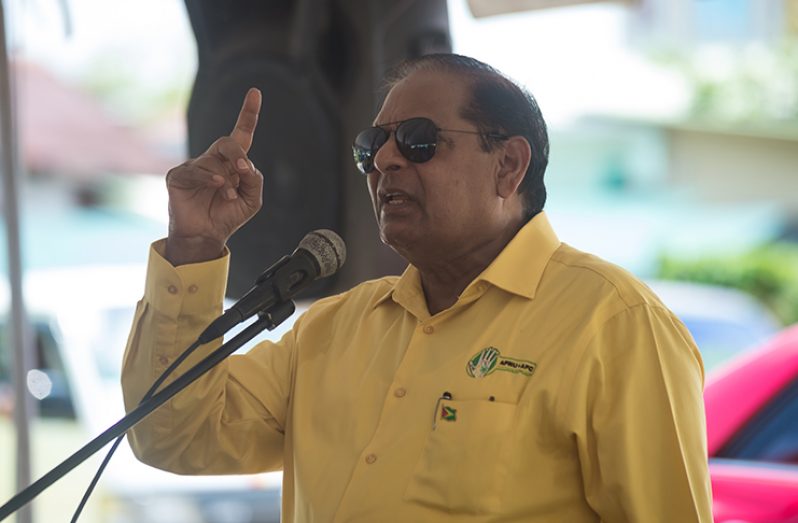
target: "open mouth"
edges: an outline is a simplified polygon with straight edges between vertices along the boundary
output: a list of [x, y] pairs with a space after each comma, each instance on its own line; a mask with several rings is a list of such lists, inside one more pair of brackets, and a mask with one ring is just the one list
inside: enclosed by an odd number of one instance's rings
[[390, 191], [392, 192], [387, 192], [380, 197], [384, 205], [389, 206], [396, 206], [404, 204], [409, 202], [410, 200], [409, 196], [405, 193], [396, 191]]

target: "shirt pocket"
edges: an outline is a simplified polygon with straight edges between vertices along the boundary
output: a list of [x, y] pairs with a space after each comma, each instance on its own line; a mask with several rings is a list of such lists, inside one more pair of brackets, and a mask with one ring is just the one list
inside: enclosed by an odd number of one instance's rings
[[453, 513], [476, 514], [488, 514], [497, 512], [501, 503], [501, 492], [506, 475], [516, 412], [516, 404], [482, 400], [462, 401], [442, 400], [438, 403], [435, 422], [406, 490], [404, 499]]

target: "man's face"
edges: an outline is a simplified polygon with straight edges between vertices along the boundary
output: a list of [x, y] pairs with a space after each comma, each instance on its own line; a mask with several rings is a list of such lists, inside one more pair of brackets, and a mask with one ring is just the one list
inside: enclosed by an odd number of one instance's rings
[[447, 259], [468, 253], [496, 236], [507, 221], [501, 220], [496, 182], [499, 165], [498, 154], [485, 152], [481, 147], [480, 135], [440, 131], [436, 151], [432, 159], [423, 163], [414, 163], [403, 157], [397, 148], [394, 132], [397, 123], [416, 117], [426, 117], [442, 129], [476, 131], [476, 125], [460, 117], [460, 110], [468, 100], [469, 92], [464, 79], [454, 74], [419, 70], [400, 82], [391, 90], [374, 122], [392, 132], [388, 142], [381, 147], [374, 157], [375, 169], [368, 176], [368, 184], [382, 240], [411, 261], [423, 261], [423, 257]]

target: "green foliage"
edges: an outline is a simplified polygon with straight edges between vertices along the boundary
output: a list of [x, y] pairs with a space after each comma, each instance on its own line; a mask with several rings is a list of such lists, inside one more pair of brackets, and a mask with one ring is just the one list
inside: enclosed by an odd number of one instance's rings
[[785, 37], [781, 41], [767, 42], [756, 41], [734, 44], [706, 44], [695, 48], [683, 49], [660, 49], [649, 54], [653, 60], [679, 73], [687, 83], [692, 98], [686, 117], [692, 120], [723, 123], [754, 124], [777, 123], [793, 127], [798, 116], [798, 37]]
[[696, 259], [688, 259], [666, 256], [662, 256], [658, 276], [665, 279], [681, 280], [718, 285], [740, 289], [756, 297], [772, 309], [785, 325], [798, 322], [798, 245], [787, 243], [773, 243], [739, 255], [729, 256], [713, 256]]

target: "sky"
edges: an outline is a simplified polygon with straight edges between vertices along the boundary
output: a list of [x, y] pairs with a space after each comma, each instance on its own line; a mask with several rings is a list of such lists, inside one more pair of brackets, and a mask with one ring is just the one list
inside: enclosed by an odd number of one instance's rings
[[[11, 23], [9, 30], [17, 50], [67, 77], [78, 78], [101, 56], [114, 56], [119, 67], [133, 68], [140, 73], [142, 80], [151, 80], [195, 69], [196, 63], [193, 38], [183, 2], [176, 0], [137, 0], [133, 2], [94, 0], [7, 0]], [[66, 6], [66, 13], [61, 7]]]
[[642, 56], [630, 50], [628, 43], [629, 8], [615, 3], [601, 3], [516, 13], [481, 19], [473, 19], [464, 0], [450, 0], [448, 4], [454, 49], [458, 52], [476, 57], [496, 67], [523, 84], [534, 94], [541, 106], [545, 108], [547, 121], [554, 124], [566, 124], [584, 114], [644, 115], [650, 118], [667, 118], [684, 111], [688, 103], [687, 88], [680, 77], [652, 64]]

